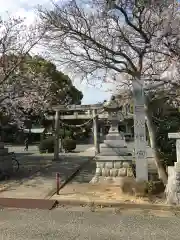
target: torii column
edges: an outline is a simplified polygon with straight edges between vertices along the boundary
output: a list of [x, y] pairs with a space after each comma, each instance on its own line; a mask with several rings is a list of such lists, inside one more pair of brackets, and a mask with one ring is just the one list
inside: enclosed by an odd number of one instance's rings
[[59, 119], [60, 115], [58, 110], [56, 110], [55, 119], [55, 138], [54, 153], [54, 160], [58, 161], [59, 159]]
[[98, 118], [97, 111], [95, 108], [93, 111], [93, 130], [94, 140], [95, 154], [101, 153], [100, 152], [100, 147], [98, 135]]

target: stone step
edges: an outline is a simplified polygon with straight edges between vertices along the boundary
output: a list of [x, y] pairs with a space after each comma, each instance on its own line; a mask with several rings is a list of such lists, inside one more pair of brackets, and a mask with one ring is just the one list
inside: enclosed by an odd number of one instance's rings
[[124, 140], [125, 141], [122, 137], [116, 134], [111, 134], [113, 135], [108, 135], [106, 136], [106, 140]]
[[[129, 153], [128, 152], [124, 150], [124, 151], [121, 149], [114, 150], [114, 151], [110, 149], [111, 150], [108, 149], [106, 150], [102, 151], [104, 152], [99, 152], [101, 153], [97, 155], [100, 156], [107, 156], [107, 158], [110, 158], [110, 156], [129, 156]], [[132, 160], [132, 155], [131, 158]]]
[[113, 146], [111, 147], [106, 145], [106, 146], [101, 147], [100, 145], [100, 152], [102, 152], [109, 151], [107, 150], [114, 152], [112, 151], [118, 152], [116, 151], [120, 152], [119, 151], [131, 153], [131, 155], [133, 155], [131, 151], [127, 150], [129, 149], [125, 147]]
[[102, 149], [104, 147], [126, 147], [127, 149], [127, 143], [123, 140], [116, 140], [118, 141], [112, 140], [104, 140], [104, 143], [100, 145], [102, 145]]
[[112, 161], [132, 161], [132, 156], [111, 156], [110, 155], [109, 160], [107, 156], [99, 156], [99, 155], [95, 157], [95, 160], [98, 161], [103, 161], [107, 162]]

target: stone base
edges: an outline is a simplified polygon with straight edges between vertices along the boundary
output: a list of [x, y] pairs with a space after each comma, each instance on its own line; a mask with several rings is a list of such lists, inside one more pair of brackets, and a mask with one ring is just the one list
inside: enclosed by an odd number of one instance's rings
[[[106, 182], [109, 184], [114, 184], [119, 185], [120, 183], [122, 178], [129, 176], [129, 177], [133, 176], [133, 174], [131, 166], [131, 160], [121, 160], [121, 156], [117, 157], [120, 159], [114, 160], [113, 161], [114, 156], [110, 157], [113, 159], [109, 160], [102, 160], [102, 158], [100, 155], [97, 159], [96, 157], [96, 171], [95, 175], [91, 181], [91, 183], [99, 183]], [[108, 159], [108, 157], [105, 158]]]
[[167, 203], [170, 204], [180, 205], [180, 170], [180, 163], [178, 162], [176, 162], [174, 167], [172, 167], [174, 166], [168, 167], [168, 181], [167, 183], [165, 192], [166, 194]]
[[123, 182], [124, 177], [106, 177], [98, 176], [100, 177], [94, 176], [92, 180], [89, 182], [92, 184], [98, 184], [96, 183], [100, 184], [104, 184], [108, 185], [106, 184], [110, 185], [121, 186]]
[[118, 127], [118, 121], [117, 124], [114, 123], [115, 126], [112, 126], [109, 131], [108, 136], [107, 134], [106, 139], [102, 145], [101, 143], [100, 150], [100, 154], [96, 157], [95, 162], [96, 160], [96, 171], [95, 175], [92, 180], [91, 183], [98, 183], [107, 182], [107, 184], [113, 184], [120, 185], [121, 183], [121, 179], [128, 176], [132, 176], [133, 175], [131, 167], [132, 159], [132, 154], [129, 153], [127, 149], [127, 145], [124, 138], [123, 133], [119, 134]]

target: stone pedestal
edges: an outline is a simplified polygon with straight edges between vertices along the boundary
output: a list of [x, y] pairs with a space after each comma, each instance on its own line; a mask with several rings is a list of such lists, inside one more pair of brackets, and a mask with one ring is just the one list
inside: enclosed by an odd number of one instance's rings
[[0, 142], [0, 177], [2, 173], [5, 172], [11, 172], [12, 170], [12, 161], [11, 157], [8, 152], [8, 148], [4, 148], [4, 143]]
[[115, 127], [111, 127], [107, 136], [106, 135], [106, 139], [102, 145], [101, 143], [100, 149], [100, 153], [96, 158], [96, 171], [95, 175], [91, 181], [91, 183], [108, 183], [117, 185], [121, 185], [121, 179], [127, 176], [132, 176], [132, 172], [130, 166], [132, 162], [132, 156], [128, 153], [127, 146], [123, 134], [119, 134], [118, 130], [119, 129]]
[[178, 162], [176, 162], [174, 168], [173, 166], [169, 167], [168, 168], [168, 182], [166, 186], [166, 190], [165, 190], [167, 202], [168, 204], [172, 204], [179, 205], [180, 203], [180, 163]]
[[166, 190], [165, 190], [167, 202], [168, 204], [172, 204], [179, 205], [180, 203], [180, 133], [171, 133], [167, 135], [171, 138], [176, 139], [176, 148], [177, 158], [177, 162], [175, 162], [174, 166], [172, 166], [168, 167], [168, 181], [166, 186]]

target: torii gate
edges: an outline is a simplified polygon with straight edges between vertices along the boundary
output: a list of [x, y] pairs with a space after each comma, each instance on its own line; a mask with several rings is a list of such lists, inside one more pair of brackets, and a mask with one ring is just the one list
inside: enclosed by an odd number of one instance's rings
[[[93, 126], [95, 151], [98, 153], [99, 153], [99, 145], [97, 136], [98, 134], [98, 120], [97, 111], [98, 109], [102, 110], [103, 108], [102, 104], [96, 104], [94, 105], [70, 105], [66, 106], [62, 105], [54, 106], [51, 108], [56, 112], [55, 117], [55, 144], [54, 155], [54, 159], [57, 160], [59, 159], [59, 122], [60, 124], [59, 120], [64, 118], [61, 115], [60, 117], [60, 112], [75, 111], [79, 111], [92, 110], [92, 115], [87, 117], [89, 118], [93, 117]], [[72, 118], [72, 115], [66, 115], [67, 119], [77, 119], [77, 114], [74, 114]]]
[[[104, 109], [104, 105], [102, 104], [94, 104], [92, 105], [70, 105], [64, 106], [66, 105], [61, 105], [53, 106], [52, 109], [53, 110], [56, 112], [55, 117], [55, 144], [54, 155], [54, 159], [57, 160], [59, 159], [59, 127], [60, 123], [59, 120], [62, 119], [93, 119], [93, 135], [94, 139], [95, 153], [99, 153], [100, 152], [100, 148], [98, 138], [98, 119], [108, 119], [109, 116], [107, 112], [100, 113], [102, 112], [100, 111]], [[66, 112], [69, 111], [76, 111], [74, 114], [70, 115], [60, 115], [60, 113]], [[132, 118], [132, 115], [130, 115], [127, 113], [127, 109], [124, 109], [123, 113], [126, 117], [127, 118]], [[88, 113], [86, 114], [80, 114], [76, 113], [79, 111], [88, 111]]]

